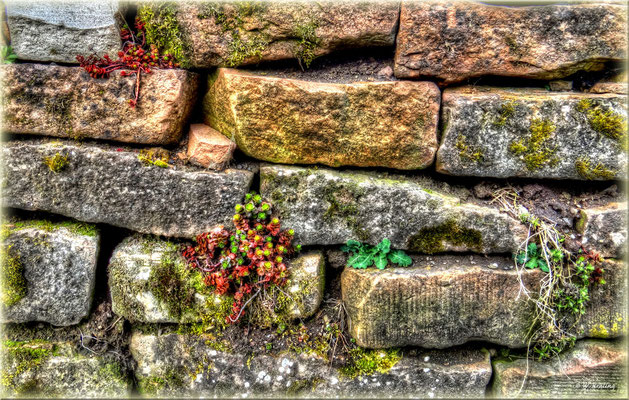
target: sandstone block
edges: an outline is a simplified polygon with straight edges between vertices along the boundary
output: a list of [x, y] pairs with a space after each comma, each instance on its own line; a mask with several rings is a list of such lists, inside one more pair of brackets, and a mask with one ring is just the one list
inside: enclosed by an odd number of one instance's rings
[[[115, 250], [109, 265], [109, 284], [112, 294], [112, 308], [115, 313], [135, 322], [157, 323], [161, 322], [180, 323], [201, 322], [204, 316], [210, 315], [223, 321], [231, 314], [232, 296], [217, 296], [203, 282], [203, 278], [199, 272], [190, 270], [182, 257], [178, 246], [173, 243], [136, 235], [125, 239]], [[309, 252], [290, 261], [289, 267], [292, 272], [285, 289], [291, 297], [281, 316], [291, 319], [309, 317], [317, 311], [322, 300], [325, 280], [325, 267], [323, 254], [319, 252]], [[268, 316], [271, 321], [278, 317], [273, 309]], [[255, 299], [250, 308], [257, 307]]]
[[76, 56], [95, 54], [101, 56], [105, 54], [115, 55], [121, 48], [119, 13], [124, 13], [124, 7], [116, 0], [111, 0], [96, 2], [83, 0], [67, 2], [40, 0], [30, 2], [14, 1], [6, 1], [7, 20], [11, 36], [11, 44], [18, 58], [24, 60], [50, 62], [77, 63]]
[[[23, 142], [9, 142], [3, 146], [2, 167], [2, 206], [31, 210], [43, 210], [75, 218], [84, 221], [105, 223], [141, 232], [167, 236], [192, 237], [209, 230], [216, 225], [229, 222], [233, 213], [233, 205], [242, 200], [249, 188], [254, 174], [243, 170], [227, 170], [221, 173], [178, 167], [161, 168], [154, 165], [147, 166], [138, 159], [138, 154], [131, 151], [118, 151], [108, 147], [84, 144]], [[55, 171], [45, 164], [46, 160], [60, 160], [59, 170]]]
[[[527, 347], [527, 334], [533, 321], [534, 304], [520, 290], [520, 284], [516, 271], [507, 269], [513, 261], [496, 257], [489, 258], [480, 264], [468, 262], [463, 258], [456, 262], [435, 257], [435, 265], [425, 263], [406, 268], [388, 268], [382, 271], [372, 268], [361, 270], [346, 267], [341, 278], [342, 297], [351, 321], [350, 332], [359, 345], [372, 348], [383, 348], [399, 346], [420, 346], [426, 348], [445, 348], [476, 339], [515, 348]], [[580, 337], [619, 337], [626, 329], [623, 293], [622, 288], [626, 269], [623, 262], [608, 261], [604, 266], [607, 284], [594, 288], [590, 294], [591, 301], [578, 328]], [[544, 273], [537, 269], [523, 271], [522, 284], [532, 293], [536, 293]]]
[[[170, 396], [232, 397], [236, 395], [262, 397], [305, 396], [309, 398], [352, 397], [370, 398], [395, 397], [431, 397], [435, 396], [478, 397], [483, 395], [491, 374], [488, 352], [479, 350], [453, 349], [446, 351], [416, 351], [414, 355], [404, 356], [387, 372], [351, 379], [341, 376], [337, 368], [331, 368], [326, 361], [315, 356], [299, 355], [288, 352], [278, 355], [256, 354], [217, 351], [206, 345], [204, 340], [190, 336], [174, 334], [161, 335], [145, 334], [135, 331], [132, 335], [130, 349], [138, 365], [136, 376], [141, 391], [147, 395]], [[159, 378], [165, 376], [169, 378], [160, 382]]]
[[558, 358], [543, 362], [530, 360], [527, 366], [527, 360], [523, 359], [512, 361], [492, 361], [495, 376], [492, 388], [495, 396], [500, 398], [513, 397], [529, 397], [537, 398], [549, 396], [554, 398], [561, 397], [571, 398], [580, 397], [621, 397], [626, 396], [626, 367], [627, 359], [626, 348], [617, 342], [613, 342], [594, 340], [585, 340], [577, 342], [574, 348], [562, 354]]
[[216, 66], [235, 66], [282, 59], [299, 59], [300, 64], [307, 67], [314, 58], [340, 49], [383, 46], [394, 46], [399, 10], [399, 2], [390, 1], [338, 2], [240, 2], [236, 1], [216, 2], [183, 2], [175, 4], [152, 3], [140, 6], [138, 14], [146, 24], [148, 42], [159, 44], [163, 52], [175, 55], [182, 65], [198, 68], [206, 68]]
[[231, 69], [219, 69], [217, 75], [210, 78], [210, 89], [204, 100], [204, 116], [206, 123], [234, 140], [242, 151], [255, 158], [276, 163], [301, 164], [323, 164], [331, 166], [378, 166], [402, 169], [424, 168], [432, 164], [437, 145], [436, 132], [441, 92], [432, 82], [413, 82], [409, 81], [333, 84], [263, 76]]
[[405, 178], [380, 178], [373, 174], [361, 172], [339, 172], [327, 169], [309, 169], [287, 166], [263, 166], [261, 170], [261, 194], [270, 200], [284, 223], [295, 230], [295, 240], [304, 245], [322, 245], [341, 244], [350, 239], [376, 244], [387, 237], [394, 248], [429, 253], [446, 251], [511, 252], [516, 251], [527, 232], [520, 223], [494, 208], [462, 203], [455, 197], [432, 190], [427, 186]]
[[121, 367], [118, 363], [109, 361], [102, 356], [87, 357], [77, 353], [71, 343], [60, 343], [37, 340], [32, 341], [4, 341], [2, 345], [3, 384], [0, 390], [3, 396], [16, 397], [28, 396], [45, 397], [115, 398], [120, 397], [127, 397], [131, 395], [131, 385], [128, 379], [121, 371]]
[[3, 254], [6, 258], [3, 262], [3, 279], [2, 322], [17, 322], [44, 321], [60, 327], [79, 323], [81, 319], [89, 314], [93, 296], [100, 235], [92, 225], [69, 223], [52, 223], [45, 221], [17, 221], [6, 223], [3, 227]]
[[183, 70], [153, 70], [151, 74], [142, 74], [139, 104], [132, 109], [127, 101], [135, 97], [136, 75], [124, 77], [120, 75], [120, 71], [114, 71], [107, 79], [94, 79], [80, 67], [33, 64], [14, 64], [2, 66], [2, 96], [4, 100], [4, 131], [10, 133], [35, 134], [77, 139], [84, 138], [102, 139], [132, 143], [161, 144], [173, 144], [178, 142], [195, 101], [199, 75]]
[[193, 163], [203, 167], [220, 170], [224, 168], [231, 159], [233, 152], [237, 145], [219, 132], [204, 124], [192, 124], [190, 127], [187, 155], [188, 159]]
[[400, 78], [411, 78], [429, 76], [441, 79], [445, 83], [459, 82], [469, 78], [491, 75], [551, 80], [568, 76], [580, 70], [591, 71], [602, 70], [606, 61], [624, 61], [627, 57], [627, 12], [622, 4], [577, 4], [518, 7], [499, 6], [468, 2], [403, 1], [400, 16], [400, 27], [397, 39], [395, 62], [395, 75]]
[[437, 170], [446, 174], [497, 177], [517, 177], [590, 180], [626, 179], [627, 161], [623, 143], [627, 135], [627, 109], [625, 96], [610, 94], [597, 95], [591, 94], [546, 92], [538, 89], [498, 89], [483, 87], [463, 87], [444, 90], [442, 115], [444, 128], [441, 145], [437, 153]]
[[600, 207], [589, 209], [581, 210], [580, 217], [576, 224], [577, 229], [582, 235], [582, 243], [587, 247], [601, 254], [602, 257], [621, 257], [626, 253], [627, 241], [627, 202], [621, 203], [613, 203]]

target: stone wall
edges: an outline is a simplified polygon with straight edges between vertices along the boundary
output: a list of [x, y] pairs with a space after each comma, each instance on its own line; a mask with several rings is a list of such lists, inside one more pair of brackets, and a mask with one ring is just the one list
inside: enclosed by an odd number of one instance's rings
[[[536, 3], [415, 1], [384, 1], [70, 2], [5, 0], [2, 6], [2, 147], [0, 182], [4, 219], [2, 227], [2, 396], [127, 397], [471, 397], [626, 396], [627, 196], [627, 8], [622, 2]], [[243, 320], [230, 324], [234, 294], [221, 294], [206, 271], [195, 268], [184, 251], [201, 234], [223, 226], [233, 230], [234, 206], [255, 190], [303, 249], [287, 261], [287, 280], [247, 299]], [[409, 254], [407, 267], [382, 259], [384, 268], [353, 269], [355, 255], [341, 247], [350, 240], [388, 250], [392, 252]], [[79, 56], [110, 57], [89, 72]], [[143, 42], [147, 55], [129, 48], [129, 41]], [[128, 33], [136, 16], [144, 35]]]

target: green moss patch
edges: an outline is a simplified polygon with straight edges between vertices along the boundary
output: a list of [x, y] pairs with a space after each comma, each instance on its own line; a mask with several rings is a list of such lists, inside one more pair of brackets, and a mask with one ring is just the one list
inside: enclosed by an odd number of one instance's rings
[[0, 235], [0, 239], [4, 240], [13, 232], [25, 229], [34, 228], [43, 230], [49, 232], [62, 228], [68, 229], [71, 233], [79, 235], [94, 237], [98, 234], [98, 230], [95, 225], [79, 222], [70, 221], [54, 222], [47, 220], [27, 220], [23, 221], [10, 221], [2, 225], [2, 232]]
[[343, 220], [360, 241], [367, 241], [369, 238], [369, 234], [357, 219], [359, 213], [358, 206], [359, 200], [365, 193], [364, 189], [360, 188], [358, 184], [354, 183], [340, 182], [330, 182], [324, 189], [323, 197], [330, 204], [322, 217], [327, 221]]
[[551, 138], [556, 128], [552, 122], [546, 119], [533, 119], [529, 128], [530, 134], [529, 138], [511, 142], [509, 146], [509, 151], [523, 160], [526, 166], [529, 171], [535, 171], [547, 166], [551, 167], [557, 164], [559, 160], [555, 155], [558, 147], [551, 145]]
[[184, 384], [181, 373], [173, 369], [165, 370], [163, 374], [150, 376], [139, 380], [138, 385], [138, 392], [143, 395], [152, 395], [161, 394], [163, 391], [168, 390], [175, 391], [182, 388]]
[[52, 172], [57, 173], [63, 170], [67, 167], [68, 163], [68, 157], [64, 156], [57, 152], [54, 156], [48, 156], [44, 157], [43, 162]]
[[147, 43], [155, 45], [163, 55], [169, 54], [173, 56], [182, 68], [186, 68], [190, 66], [189, 56], [190, 52], [189, 45], [185, 42], [182, 30], [179, 24], [177, 14], [179, 6], [173, 2], [151, 2], [151, 3], [140, 6], [138, 10], [138, 16], [145, 25], [146, 39]]
[[471, 145], [467, 142], [467, 138], [463, 135], [459, 133], [455, 144], [455, 148], [459, 151], [459, 155], [462, 160], [469, 162], [482, 162], [484, 159], [484, 153], [480, 147]]
[[472, 250], [481, 251], [483, 244], [481, 233], [477, 230], [461, 227], [452, 219], [440, 225], [433, 227], [422, 228], [418, 233], [410, 237], [408, 243], [408, 249], [413, 252], [419, 252], [429, 254], [445, 251], [444, 243], [446, 242], [456, 246], [463, 245]]
[[19, 254], [10, 246], [0, 246], [0, 276], [2, 284], [2, 292], [1, 299], [3, 307], [9, 307], [20, 301], [27, 294], [27, 283], [24, 277], [24, 267], [20, 260]]
[[349, 362], [339, 370], [342, 376], [351, 379], [364, 375], [371, 375], [377, 372], [383, 374], [387, 372], [403, 358], [397, 349], [375, 350], [369, 350], [358, 347], [349, 351]]
[[299, 39], [295, 51], [295, 56], [303, 67], [309, 68], [311, 64], [317, 56], [316, 55], [316, 49], [322, 40], [316, 35], [316, 31], [318, 24], [314, 21], [311, 22], [297, 25], [293, 31], [293, 35]]
[[627, 150], [627, 122], [626, 118], [618, 114], [599, 103], [589, 99], [581, 99], [577, 105], [576, 109], [580, 112], [585, 113], [588, 123], [593, 130], [602, 135], [618, 142], [623, 149]]
[[1, 379], [3, 389], [8, 389], [16, 393], [24, 393], [36, 383], [31, 381], [18, 384], [18, 378], [23, 374], [29, 371], [38, 369], [44, 361], [54, 354], [55, 346], [51, 343], [39, 340], [26, 342], [6, 340], [2, 344], [2, 361], [3, 369]]
[[584, 156], [579, 158], [575, 163], [575, 168], [580, 176], [585, 179], [588, 180], [600, 179], [611, 180], [615, 178], [616, 174], [614, 171], [607, 168], [602, 163], [598, 163], [593, 166], [591, 160], [587, 157]]
[[515, 108], [518, 102], [512, 101], [506, 102], [501, 105], [498, 115], [493, 122], [494, 126], [502, 127], [513, 117], [515, 113]]

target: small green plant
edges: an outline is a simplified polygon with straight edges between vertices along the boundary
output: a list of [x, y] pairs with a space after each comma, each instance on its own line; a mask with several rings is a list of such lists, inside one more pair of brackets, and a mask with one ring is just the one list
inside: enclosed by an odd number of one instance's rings
[[0, 63], [3, 64], [10, 64], [14, 63], [17, 59], [17, 55], [14, 54], [11, 46], [0, 46]]
[[68, 158], [67, 156], [63, 156], [57, 152], [54, 156], [46, 156], [43, 162], [52, 172], [57, 173], [63, 170], [68, 164], [67, 160]]
[[355, 240], [349, 240], [346, 245], [341, 247], [342, 251], [352, 253], [348, 260], [347, 265], [352, 268], [363, 269], [374, 265], [379, 269], [385, 269], [389, 262], [404, 267], [408, 266], [412, 264], [412, 260], [403, 250], [391, 250], [389, 239], [384, 238], [377, 246], [361, 243]]
[[[549, 272], [548, 262], [545, 260], [541, 250], [536, 243], [530, 243], [527, 247], [526, 252], [522, 251], [515, 256], [516, 261], [519, 265], [523, 265], [525, 268], [530, 269], [538, 268], [545, 272]], [[559, 249], [551, 249], [550, 252], [551, 262], [559, 262], [563, 257], [563, 255]]]
[[169, 166], [168, 162], [170, 158], [170, 156], [167, 150], [161, 149], [157, 149], [141, 150], [138, 156], [138, 160], [144, 164], [144, 166], [149, 166], [153, 165], [162, 168], [168, 168]]

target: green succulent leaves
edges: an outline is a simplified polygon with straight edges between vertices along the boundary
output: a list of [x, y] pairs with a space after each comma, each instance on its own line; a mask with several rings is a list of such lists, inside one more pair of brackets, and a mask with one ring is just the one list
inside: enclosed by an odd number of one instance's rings
[[[545, 272], [550, 272], [549, 267], [547, 262], [544, 258], [542, 251], [536, 243], [530, 243], [527, 248], [527, 251], [518, 253], [515, 257], [516, 262], [528, 269], [538, 268]], [[561, 251], [557, 249], [552, 249], [550, 253], [551, 262], [560, 262], [563, 257]]]
[[391, 245], [390, 240], [385, 238], [375, 246], [364, 244], [355, 240], [349, 240], [346, 244], [341, 247], [342, 251], [351, 253], [347, 263], [349, 267], [360, 269], [365, 269], [373, 265], [380, 270], [385, 269], [389, 262], [402, 267], [408, 266], [412, 264], [412, 260], [403, 250], [391, 250]]

